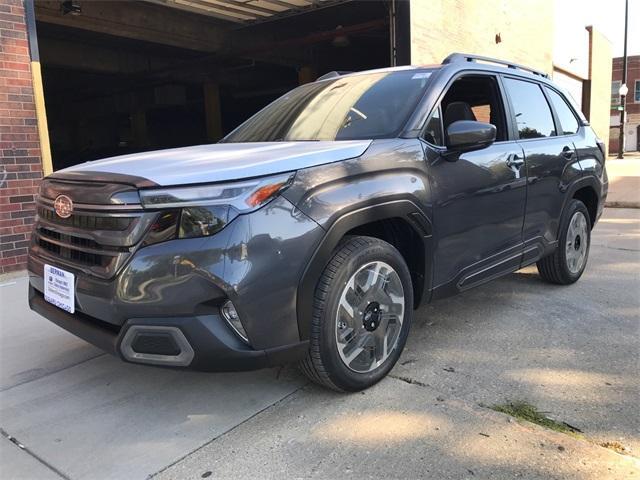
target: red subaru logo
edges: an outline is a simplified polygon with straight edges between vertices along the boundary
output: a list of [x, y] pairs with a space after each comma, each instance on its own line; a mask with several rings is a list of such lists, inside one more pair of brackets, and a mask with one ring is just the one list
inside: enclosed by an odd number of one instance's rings
[[73, 202], [68, 196], [64, 195], [59, 195], [54, 202], [54, 208], [57, 215], [62, 218], [69, 218], [73, 211]]

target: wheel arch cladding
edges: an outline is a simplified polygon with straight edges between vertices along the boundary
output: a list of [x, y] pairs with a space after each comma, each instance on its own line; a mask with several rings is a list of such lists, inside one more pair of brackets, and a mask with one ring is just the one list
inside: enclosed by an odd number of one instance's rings
[[595, 224], [597, 218], [598, 202], [598, 196], [595, 190], [592, 186], [588, 185], [589, 186], [584, 186], [576, 190], [573, 194], [572, 198], [579, 200], [585, 205], [589, 214], [591, 227], [592, 229]]
[[408, 266], [412, 278], [415, 308], [423, 301], [428, 301], [427, 292], [430, 292], [432, 275], [431, 268], [432, 237], [431, 222], [417, 206], [409, 200], [395, 200], [358, 209], [345, 214], [336, 220], [327, 231], [326, 235], [315, 251], [300, 281], [297, 304], [300, 339], [309, 339], [310, 323], [313, 306], [314, 291], [325, 267], [336, 248], [347, 235], [365, 235], [386, 241], [398, 249]]
[[396, 248], [402, 256], [410, 272], [413, 286], [414, 300], [414, 308], [419, 305], [423, 292], [424, 287], [425, 269], [425, 257], [426, 253], [424, 243], [421, 237], [412, 226], [407, 219], [400, 217], [393, 217], [373, 221], [368, 223], [357, 226], [346, 232], [343, 238], [347, 236], [365, 236], [377, 238], [390, 244]]

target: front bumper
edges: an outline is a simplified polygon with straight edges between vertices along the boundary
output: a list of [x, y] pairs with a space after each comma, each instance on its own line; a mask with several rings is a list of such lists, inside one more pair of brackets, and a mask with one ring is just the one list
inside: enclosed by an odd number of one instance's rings
[[[296, 311], [297, 287], [309, 257], [325, 232], [316, 223], [297, 210], [286, 199], [279, 197], [258, 211], [238, 217], [219, 233], [211, 237], [168, 241], [138, 249], [123, 268], [111, 279], [97, 278], [45, 257], [35, 248], [30, 253], [28, 263], [30, 274], [29, 302], [32, 309], [63, 328], [104, 350], [131, 362], [186, 367], [197, 370], [216, 371], [250, 370], [295, 361], [305, 356], [309, 344], [300, 341]], [[46, 302], [43, 297], [43, 267], [45, 263], [59, 266], [75, 274], [76, 313], [72, 315]], [[249, 339], [248, 345], [236, 335], [221, 316], [219, 306], [228, 299], [233, 302]], [[151, 351], [158, 350], [163, 358], [132, 353], [131, 345], [137, 335], [126, 335], [132, 328], [149, 334], [144, 342]], [[171, 351], [183, 347], [188, 353], [164, 355], [163, 349]], [[154, 338], [150, 330], [160, 333]]]
[[[262, 350], [255, 350], [242, 343], [228, 328], [222, 318], [217, 315], [209, 315], [173, 318], [169, 317], [131, 319], [120, 329], [82, 314], [70, 314], [45, 301], [42, 294], [30, 286], [29, 291], [29, 304], [31, 309], [73, 334], [109, 353], [129, 362], [168, 366], [185, 366], [192, 370], [209, 371], [234, 371], [253, 370], [298, 361], [304, 357], [308, 348], [308, 341]], [[177, 365], [170, 361], [154, 361], [144, 357], [137, 360], [123, 356], [123, 340], [131, 328], [147, 326], [160, 327], [160, 330], [178, 329], [184, 336], [193, 352], [193, 356], [187, 365]], [[171, 357], [180, 356], [176, 355], [166, 356]]]

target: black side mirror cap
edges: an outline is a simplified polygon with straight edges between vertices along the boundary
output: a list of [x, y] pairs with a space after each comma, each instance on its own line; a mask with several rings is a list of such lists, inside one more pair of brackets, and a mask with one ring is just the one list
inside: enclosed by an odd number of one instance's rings
[[496, 127], [492, 124], [476, 121], [464, 120], [460, 120], [449, 125], [446, 132], [446, 145], [449, 152], [463, 152], [477, 150], [490, 146], [496, 139]]

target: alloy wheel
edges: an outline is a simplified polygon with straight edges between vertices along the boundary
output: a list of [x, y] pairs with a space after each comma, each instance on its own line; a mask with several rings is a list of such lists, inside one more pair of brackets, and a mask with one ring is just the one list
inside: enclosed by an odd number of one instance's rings
[[336, 341], [339, 354], [344, 364], [350, 369], [359, 373], [367, 373], [374, 370], [384, 363], [396, 348], [402, 327], [405, 310], [404, 290], [398, 273], [388, 264], [380, 261], [366, 263], [353, 274], [342, 291], [336, 314]]
[[574, 213], [569, 223], [566, 239], [566, 244], [565, 248], [567, 267], [572, 274], [580, 272], [587, 258], [588, 238], [588, 226], [586, 218], [582, 212], [579, 211]]

